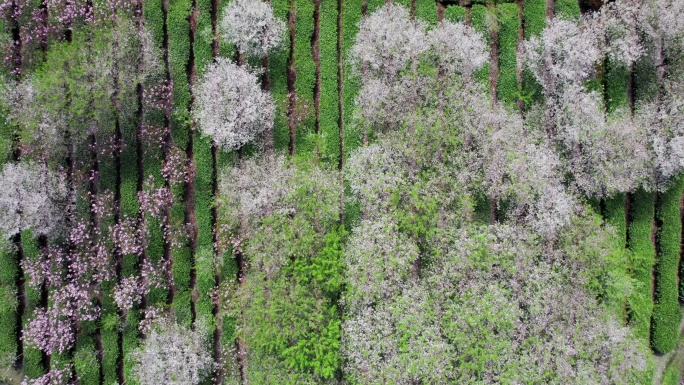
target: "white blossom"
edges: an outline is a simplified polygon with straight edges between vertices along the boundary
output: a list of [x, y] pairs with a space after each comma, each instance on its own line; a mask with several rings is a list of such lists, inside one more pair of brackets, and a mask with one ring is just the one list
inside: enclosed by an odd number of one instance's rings
[[637, 118], [639, 123], [643, 126], [648, 127], [648, 137], [650, 142], [653, 165], [655, 187], [661, 189], [666, 187], [669, 179], [678, 175], [684, 168], [684, 100], [678, 94], [669, 94], [660, 104], [654, 103], [646, 103], [639, 107]]
[[275, 106], [272, 98], [269, 93], [262, 91], [256, 76], [248, 72], [245, 68], [238, 66], [226, 59], [218, 59], [216, 63], [210, 65], [207, 71], [195, 87], [195, 95], [196, 99], [193, 111], [194, 118], [204, 134], [211, 136], [217, 144], [227, 150], [234, 150], [257, 138], [267, 127], [272, 127], [275, 111]]
[[66, 116], [52, 111], [49, 107], [40, 102], [43, 96], [41, 90], [35, 86], [33, 77], [26, 77], [22, 82], [8, 81], [0, 83], [0, 102], [6, 109], [7, 113], [6, 118], [11, 122], [21, 127], [22, 145], [39, 148], [48, 152], [62, 151], [61, 140], [61, 133], [66, 125]]
[[589, 26], [597, 32], [595, 33], [605, 36], [604, 46], [605, 54], [617, 62], [622, 63], [628, 66], [633, 64], [644, 55], [645, 49], [639, 31], [639, 20], [642, 9], [642, 2], [638, 0], [617, 0], [612, 2], [608, 2], [602, 6], [598, 14], [588, 20]]
[[580, 84], [594, 75], [596, 63], [602, 58], [602, 52], [599, 44], [601, 36], [584, 23], [568, 20], [558, 17], [549, 22], [542, 32], [540, 36], [534, 36], [525, 42], [524, 48], [525, 52], [524, 60], [537, 80], [543, 87], [547, 97], [554, 94], [558, 88], [566, 84]]
[[482, 67], [489, 58], [486, 43], [483, 36], [472, 28], [460, 22], [456, 23], [446, 20], [442, 20], [438, 26], [428, 32], [427, 38], [434, 53], [439, 68], [453, 74], [461, 74], [467, 78], [471, 76], [473, 72]]
[[648, 40], [653, 42], [664, 37], [666, 47], [676, 52], [681, 52], [681, 39], [684, 38], [684, 4], [678, 0], [644, 0], [641, 5], [638, 22], [640, 29], [646, 33]]

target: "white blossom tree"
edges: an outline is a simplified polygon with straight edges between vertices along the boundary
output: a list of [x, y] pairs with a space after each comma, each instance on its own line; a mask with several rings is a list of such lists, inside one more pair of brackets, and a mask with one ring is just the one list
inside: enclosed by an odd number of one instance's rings
[[132, 372], [135, 379], [141, 384], [199, 384], [211, 371], [213, 361], [202, 332], [190, 330], [169, 320], [163, 320], [151, 328], [142, 344], [131, 356], [135, 363]]
[[248, 143], [253, 141], [263, 132], [270, 129], [273, 125], [275, 106], [271, 95], [260, 88], [257, 77], [243, 67], [237, 65], [226, 59], [218, 59], [216, 63], [211, 64], [200, 81], [196, 84], [194, 94], [196, 98], [193, 110], [193, 116], [203, 133], [210, 136], [217, 145], [228, 151], [238, 149]]
[[235, 0], [230, 2], [226, 8], [220, 25], [222, 37], [229, 43], [236, 45], [239, 52], [248, 56], [263, 57], [281, 44], [285, 36], [285, 23], [274, 16], [270, 3], [258, 0]]
[[0, 176], [0, 215], [3, 219], [0, 225], [0, 230], [4, 237], [8, 238], [24, 230], [31, 229], [37, 234], [41, 235], [56, 236], [62, 222], [63, 212], [63, 205], [66, 195], [66, 188], [63, 178], [58, 174], [51, 172], [44, 166], [28, 162], [20, 163], [5, 163]]
[[385, 78], [392, 79], [408, 66], [418, 56], [428, 48], [427, 40], [425, 35], [426, 23], [419, 20], [412, 20], [407, 9], [401, 5], [388, 3], [361, 21], [356, 39], [350, 53], [350, 61], [353, 69], [358, 75], [362, 74], [364, 66], [368, 68], [368, 75], [375, 78]]

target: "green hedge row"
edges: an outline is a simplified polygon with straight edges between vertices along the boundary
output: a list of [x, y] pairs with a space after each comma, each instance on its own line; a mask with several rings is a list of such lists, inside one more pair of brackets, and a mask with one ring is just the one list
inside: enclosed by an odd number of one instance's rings
[[[471, 26], [485, 37], [487, 49], [489, 50], [491, 43], [488, 26], [488, 15], [489, 11], [485, 5], [473, 5], [471, 11]], [[476, 73], [475, 78], [483, 84], [487, 95], [489, 95], [489, 75], [490, 65], [488, 60], [483, 67]]]
[[[189, 123], [190, 92], [186, 69], [188, 63], [190, 51], [189, 26], [188, 18], [191, 13], [191, 2], [186, 0], [171, 0], [168, 15], [169, 60], [171, 75], [174, 85], [174, 110], [172, 122], [172, 135], [175, 145], [184, 150], [186, 149], [189, 137]], [[187, 244], [172, 250], [173, 260], [173, 277], [177, 292], [172, 306], [179, 321], [189, 325], [191, 320], [190, 305], [190, 274], [192, 266], [192, 257], [190, 249]], [[185, 207], [183, 202], [184, 186], [180, 185], [172, 188], [176, 201], [171, 210], [171, 219], [173, 223], [184, 223], [185, 217]]]
[[680, 380], [683, 378], [682, 375], [684, 372], [684, 340], [680, 339], [678, 345], [672, 355], [662, 375], [660, 384], [665, 385], [676, 385], [680, 384]]
[[661, 381], [661, 385], [676, 385], [680, 384], [680, 368], [671, 364], [665, 371], [662, 376]]
[[322, 81], [321, 87], [320, 106], [321, 110], [320, 119], [320, 133], [322, 142], [321, 151], [322, 158], [332, 164], [336, 164], [339, 156], [340, 140], [338, 120], [337, 57], [337, 1], [322, 1], [321, 7], [320, 44], [321, 74]]
[[503, 102], [505, 105], [514, 107], [517, 99], [518, 91], [517, 68], [517, 39], [519, 27], [518, 14], [518, 8], [515, 3], [499, 4], [497, 9], [499, 24], [499, 44], [500, 48], [499, 61], [499, 74], [497, 86], [499, 100]]
[[[523, 8], [524, 30], [524, 36], [526, 40], [532, 36], [540, 34], [546, 25], [546, 7], [545, 0], [525, 0]], [[543, 97], [542, 88], [529, 70], [526, 67], [523, 71], [522, 95], [527, 107], [533, 101], [539, 101]]]
[[[287, 152], [289, 143], [289, 134], [286, 116], [288, 103], [287, 92], [287, 60], [289, 53], [289, 27], [287, 27], [285, 39], [281, 48], [273, 52], [269, 56], [269, 72], [271, 83], [271, 93], [276, 104], [276, 116], [274, 124], [275, 148], [280, 151]], [[273, 8], [275, 16], [286, 23], [290, 5], [288, 0], [271, 0], [271, 4]]]
[[655, 194], [640, 189], [633, 193], [629, 227], [629, 245], [632, 252], [630, 267], [635, 283], [634, 291], [629, 299], [629, 306], [630, 312], [629, 316], [630, 322], [637, 336], [645, 341], [649, 339], [651, 327], [651, 313], [653, 309], [653, 295], [652, 291], [653, 279], [652, 273], [655, 260], [655, 248], [651, 239], [651, 232], [653, 228], [653, 222], [655, 199]]
[[[296, 71], [295, 89], [299, 100], [309, 106], [311, 112], [307, 119], [300, 123], [296, 129], [295, 138], [295, 154], [308, 158], [314, 149], [314, 143], [309, 136], [313, 134], [315, 129], [314, 90], [316, 77], [315, 72], [315, 64], [313, 59], [311, 41], [314, 30], [314, 5], [312, 0], [295, 0], [295, 48], [293, 65]], [[321, 2], [321, 18], [335, 2]], [[321, 62], [325, 58], [323, 51], [323, 36], [319, 36]], [[326, 113], [321, 102], [321, 128]], [[283, 101], [284, 115], [287, 110], [287, 101]], [[283, 46], [289, 47], [289, 39]], [[287, 54], [284, 60], [287, 64]], [[285, 81], [287, 70], [285, 66]], [[286, 52], [290, 48], [283, 48]], [[288, 123], [285, 119], [285, 128]]]
[[[471, 0], [472, 4], [479, 4], [486, 5], [489, 0]], [[515, 3], [515, 0], [496, 0], [497, 5], [498, 4]]]
[[[603, 73], [605, 85], [604, 94], [607, 112], [613, 112], [621, 108], [625, 113], [629, 113], [628, 92], [628, 83], [629, 75], [626, 68], [614, 65], [609, 59], [604, 60], [604, 71]], [[616, 228], [621, 244], [615, 246], [619, 248], [627, 247], [627, 223], [625, 201], [625, 194], [619, 194], [605, 200], [605, 220]], [[631, 268], [625, 265], [625, 272], [631, 275]], [[628, 302], [625, 306], [629, 306]]]
[[[278, 107], [274, 130], [276, 149], [287, 149], [289, 136], [280, 105], [286, 96], [286, 67], [287, 49], [284, 47], [269, 55], [269, 72], [271, 83], [271, 90]], [[220, 257], [219, 272], [221, 282], [227, 282], [236, 280], [237, 268], [235, 260], [230, 253], [226, 253]], [[221, 316], [222, 333], [220, 342], [222, 346], [234, 346], [236, 333], [235, 329], [236, 323], [234, 319], [223, 312]], [[234, 164], [234, 153], [229, 153], [219, 150], [217, 155], [217, 166], [219, 178], [222, 171]], [[276, 17], [286, 20], [288, 8], [288, 0], [271, 0]], [[222, 41], [220, 45], [220, 54], [224, 57], [235, 58], [235, 47]], [[198, 271], [206, 271], [215, 266], [208, 267], [206, 259], [198, 259]], [[228, 0], [220, 0], [219, 24], [222, 15], [222, 11], [229, 2]], [[234, 365], [230, 361], [228, 365]]]
[[96, 322], [82, 322], [82, 329], [76, 340], [76, 348], [73, 360], [75, 369], [81, 383], [85, 385], [95, 384], [99, 384], [99, 372], [100, 364], [97, 359], [96, 355], [95, 340], [93, 334], [97, 326]]
[[[197, 274], [197, 289], [199, 294], [196, 305], [197, 316], [198, 320], [210, 323], [210, 332], [213, 332], [214, 321], [212, 314], [213, 305], [209, 294], [214, 286], [214, 278], [213, 269], [200, 269], [203, 264], [211, 266], [214, 258], [211, 208], [213, 207], [213, 192], [211, 142], [208, 137], [200, 137], [197, 132], [194, 148], [194, 157], [197, 173], [195, 180], [195, 206], [198, 229], [198, 247], [195, 258], [195, 266]], [[211, 46], [212, 36], [200, 33], [205, 30], [211, 30], [211, 0], [197, 0], [198, 16], [198, 23], [195, 36], [194, 51], [196, 68], [199, 74], [203, 73], [207, 64], [213, 60]]]
[[618, 109], [626, 113], [630, 112], [629, 111], [628, 86], [629, 86], [629, 70], [623, 66], [617, 64], [609, 60], [606, 60], [606, 95], [608, 99], [608, 112], [616, 112]]
[[[629, 271], [629, 254], [625, 255], [625, 251], [627, 236], [627, 223], [625, 209], [625, 194], [617, 194], [616, 196], [605, 199], [605, 205], [604, 220], [609, 224], [615, 228], [616, 232], [613, 248], [624, 257], [620, 259], [621, 264], [619, 266], [626, 275]], [[617, 298], [613, 301], [615, 306], [611, 309], [617, 317], [625, 322], [628, 320], [626, 297], [622, 298]]]
[[618, 194], [605, 200], [605, 210], [604, 219], [615, 228], [623, 246], [626, 242], [627, 226], [625, 208], [625, 194]]
[[[41, 362], [41, 350], [24, 343], [24, 373], [31, 378], [35, 378], [45, 374]], [[39, 306], [40, 302], [40, 292], [28, 285], [26, 287], [26, 309], [24, 314], [23, 327], [25, 329], [35, 308]], [[24, 253], [25, 258], [37, 258], [39, 251], [37, 240], [33, 236], [31, 231], [24, 231], [22, 234]]]
[[[158, 47], [162, 47], [163, 33], [163, 22], [162, 1], [144, 1], [144, 14], [146, 26], [152, 33], [154, 38], [155, 43]], [[163, 256], [163, 235], [160, 225], [157, 221], [151, 220], [149, 228], [151, 233], [148, 242], [147, 256], [153, 261], [160, 261]], [[143, 161], [144, 167], [145, 178], [150, 175], [154, 177], [154, 182], [157, 187], [163, 185], [163, 180], [161, 174], [161, 161], [162, 157], [161, 150], [154, 148], [150, 152], [145, 154]], [[148, 300], [148, 305], [165, 304], [167, 294], [166, 290], [156, 289], [150, 292]], [[150, 124], [159, 127], [163, 126], [163, 113], [159, 111], [149, 111], [147, 118]]]
[[3, 245], [0, 249], [0, 355], [0, 363], [12, 363], [16, 357], [17, 351], [17, 332], [16, 328], [18, 297], [17, 299], [17, 288], [15, 284], [15, 278], [18, 268], [17, 254], [13, 248]]
[[681, 310], [679, 304], [679, 286], [678, 277], [680, 254], [680, 242], [682, 230], [680, 208], [681, 192], [684, 185], [684, 178], [678, 178], [667, 191], [661, 194], [657, 202], [656, 213], [660, 226], [657, 235], [656, 276], [655, 287], [655, 304], [653, 312], [652, 333], [652, 345], [655, 350], [662, 353], [667, 353], [676, 347], [679, 335], [679, 326], [681, 319]]
[[[103, 344], [105, 348], [105, 384], [113, 384], [116, 378], [117, 330], [119, 326], [115, 307], [113, 302], [105, 302], [108, 311], [103, 330]], [[124, 373], [127, 383], [135, 383], [132, 378], [132, 362], [129, 358], [129, 353], [139, 345], [138, 332], [139, 322], [143, 315], [138, 309], [133, 309], [127, 313], [123, 331]], [[139, 206], [137, 198], [137, 166], [132, 162], [124, 162], [122, 186], [122, 211], [129, 215], [136, 215]], [[145, 21], [145, 25], [152, 33], [156, 46], [162, 47], [163, 35], [163, 22], [162, 1], [143, 1], [143, 13]], [[157, 188], [163, 184], [161, 173], [161, 150], [144, 145], [145, 150], [143, 158], [144, 181], [151, 175]], [[149, 231], [148, 246], [146, 250], [147, 258], [152, 261], [159, 262], [163, 255], [163, 234], [159, 223], [152, 219], [149, 224]], [[153, 289], [148, 296], [148, 306], [160, 306], [166, 303], [167, 290], [159, 289]], [[131, 125], [124, 138], [132, 153], [126, 154], [124, 159], [136, 159], [135, 150], [135, 128]], [[148, 110], [145, 117], [147, 124], [159, 127], [163, 126], [163, 113], [159, 111]], [[137, 256], [124, 256], [124, 276], [135, 273]]]
[[465, 15], [466, 11], [464, 7], [452, 5], [453, 6], [448, 6], [445, 10], [444, 14], [444, 18], [453, 22], [465, 22]]

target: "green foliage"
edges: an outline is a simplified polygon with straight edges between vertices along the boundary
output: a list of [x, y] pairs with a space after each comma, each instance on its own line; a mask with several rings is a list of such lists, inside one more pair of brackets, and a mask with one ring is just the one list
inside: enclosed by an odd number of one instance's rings
[[[244, 254], [251, 262], [245, 284], [238, 289], [238, 299], [241, 315], [239, 319], [238, 335], [245, 340], [248, 347], [248, 361], [253, 362], [269, 362], [274, 360], [279, 363], [266, 370], [259, 365], [248, 366], [247, 377], [254, 382], [277, 373], [281, 370], [289, 371], [295, 384], [310, 381], [322, 381], [333, 377], [340, 365], [340, 312], [337, 302], [343, 284], [342, 275], [343, 270], [342, 243], [345, 236], [344, 228], [336, 224], [336, 216], [327, 214], [337, 212], [338, 201], [335, 195], [327, 195], [316, 190], [321, 188], [321, 176], [304, 171], [297, 174], [296, 187], [285, 200], [293, 203], [293, 213], [275, 213], [263, 218], [244, 250]], [[270, 374], [262, 373], [269, 369]]]
[[666, 368], [665, 368], [661, 378], [661, 385], [675, 385], [680, 384], [680, 380], [684, 372], [684, 341], [681, 337], [677, 345], [676, 349], [669, 357], [668, 363]]
[[580, 14], [579, 2], [574, 0], [556, 0], [556, 14], [563, 16], [567, 18], [579, 18]]
[[465, 12], [466, 12], [464, 7], [456, 6], [450, 6], [445, 9], [445, 11], [444, 16], [446, 20], [449, 20], [455, 22], [465, 22]]
[[679, 336], [679, 326], [681, 318], [681, 310], [679, 304], [678, 271], [679, 267], [680, 239], [682, 231], [680, 209], [681, 192], [684, 186], [684, 179], [680, 178], [665, 192], [660, 194], [656, 211], [657, 218], [661, 224], [657, 234], [657, 249], [655, 271], [655, 304], [653, 312], [651, 341], [654, 349], [659, 352], [666, 353], [672, 350], [676, 346]]
[[525, 23], [525, 39], [529, 39], [531, 36], [540, 34], [546, 24], [545, 20], [546, 18], [545, 12], [546, 8], [546, 0], [528, 0], [524, 2], [523, 11], [523, 15]]
[[680, 368], [679, 368], [671, 364], [665, 371], [662, 375], [661, 384], [664, 385], [676, 385], [680, 384]]
[[[297, 152], [304, 153], [309, 153], [312, 149], [306, 147], [306, 142], [303, 140], [306, 135], [314, 132], [315, 117], [313, 113], [313, 91], [315, 83], [315, 66], [312, 54], [311, 39], [314, 32], [314, 22], [313, 18], [314, 6], [312, 0], [295, 0], [296, 17], [295, 26], [295, 41], [294, 64], [297, 75], [295, 86], [296, 93], [302, 102], [311, 106], [312, 114], [297, 127], [295, 148]], [[334, 7], [330, 6], [327, 11], [329, 13], [335, 13]], [[325, 60], [323, 55], [321, 55], [321, 60]]]
[[502, 4], [497, 7], [499, 23], [499, 44], [500, 48], [499, 63], [499, 75], [497, 89], [500, 100], [509, 105], [514, 106], [518, 93], [517, 66], [517, 57], [516, 53], [518, 29], [518, 8], [516, 4]]
[[[523, 5], [523, 11], [525, 40], [535, 35], [538, 36], [546, 25], [546, 0], [526, 0]], [[522, 89], [519, 93], [524, 97], [520, 98], [528, 105], [534, 100], [538, 100], [542, 94], [541, 86], [535, 81], [533, 76], [529, 69], [526, 67], [523, 71], [523, 82]]]
[[[276, 115], [274, 123], [274, 136], [275, 148], [279, 150], [287, 150], [289, 142], [289, 134], [286, 117], [288, 100], [287, 95], [287, 60], [289, 53], [289, 49], [285, 48], [280, 48], [269, 54], [269, 74], [271, 82], [271, 92], [276, 105]], [[275, 16], [282, 20], [287, 20], [289, 8], [289, 0], [272, 0], [271, 4]], [[284, 46], [289, 46], [289, 38], [285, 38]], [[289, 27], [287, 31], [289, 37]], [[302, 95], [307, 97], [307, 94]]]
[[[181, 0], [171, 0], [167, 18], [169, 46], [169, 63], [173, 89], [174, 109], [171, 125], [174, 144], [182, 149], [186, 148], [190, 136], [189, 111], [191, 98], [188, 80], [187, 69], [190, 51], [190, 30], [189, 19], [192, 9], [192, 3]], [[174, 307], [181, 323], [190, 323], [190, 317], [189, 305], [190, 299], [190, 272], [192, 268], [192, 257], [189, 245], [185, 245], [172, 251], [173, 261], [173, 279], [178, 291], [177, 296], [174, 300]], [[183, 204], [184, 188], [179, 187], [173, 191], [177, 201], [172, 207], [170, 216], [173, 223], [185, 223], [185, 209]]]
[[[612, 247], [614, 251], [613, 255], [618, 255], [622, 256], [617, 260], [615, 275], [618, 277], [626, 277], [625, 273], [628, 271], [628, 264], [630, 256], [625, 248], [626, 244], [627, 229], [626, 227], [625, 198], [625, 194], [619, 194], [614, 197], [609, 198], [605, 200], [605, 207], [604, 220], [609, 224], [615, 228], [615, 241]], [[617, 306], [616, 315], [621, 317], [622, 319], [626, 319], [626, 315], [623, 308], [625, 304], [626, 298], [620, 298], [615, 301]]]
[[606, 77], [607, 87], [606, 94], [608, 98], [608, 111], [611, 112], [621, 109], [626, 113], [629, 109], [628, 91], [629, 79], [629, 70], [623, 66], [618, 65], [606, 58]]
[[[437, 2], [427, 1], [417, 1], [416, 8], [416, 17], [422, 20], [427, 22], [431, 25], [435, 25], [437, 22]], [[349, 33], [345, 31], [345, 34]]]

